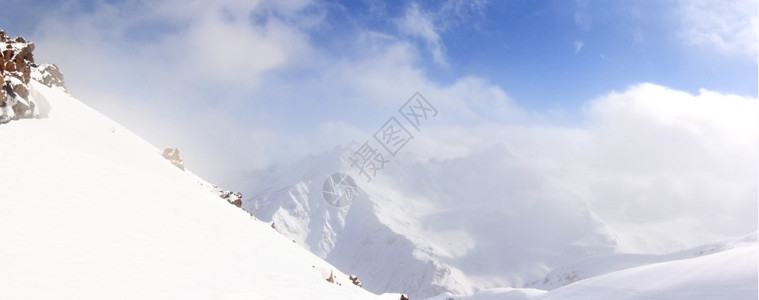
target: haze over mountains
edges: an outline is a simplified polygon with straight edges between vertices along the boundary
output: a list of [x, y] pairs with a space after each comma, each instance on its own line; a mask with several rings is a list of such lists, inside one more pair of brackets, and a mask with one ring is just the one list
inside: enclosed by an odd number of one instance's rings
[[[485, 288], [508, 286], [552, 289], [595, 275], [633, 266], [709, 253], [690, 249], [721, 237], [748, 234], [753, 231], [751, 220], [746, 218], [742, 233], [721, 232], [721, 224], [691, 228], [682, 218], [697, 218], [710, 213], [716, 219], [720, 219], [718, 211], [687, 211], [687, 205], [710, 201], [710, 195], [699, 195], [676, 209], [684, 211], [670, 211], [672, 218], [662, 218], [654, 223], [621, 220], [614, 211], [607, 211], [603, 200], [614, 201], [630, 210], [644, 210], [646, 204], [620, 198], [587, 200], [572, 194], [568, 187], [576, 178], [536, 173], [533, 162], [516, 156], [503, 145], [495, 145], [483, 151], [459, 158], [419, 160], [409, 155], [402, 155], [391, 162], [378, 178], [369, 183], [357, 179], [361, 191], [350, 207], [336, 208], [324, 202], [321, 195], [323, 179], [335, 172], [354, 172], [347, 158], [359, 145], [335, 148], [329, 153], [307, 157], [293, 164], [261, 171], [245, 179], [252, 183], [244, 192], [243, 208], [262, 219], [275, 222], [279, 232], [307, 246], [310, 250], [338, 267], [353, 270], [363, 278], [364, 286], [371, 291], [395, 290], [408, 291], [413, 296], [429, 297], [444, 292], [464, 294]], [[750, 190], [743, 190], [743, 198], [722, 200], [721, 205], [740, 205], [750, 209], [754, 206]], [[597, 183], [622, 184], [614, 179], [606, 178]], [[398, 265], [405, 270], [421, 270], [414, 272], [397, 272]], [[612, 187], [597, 186], [602, 192]]]
[[[3, 89], [0, 146], [0, 298], [158, 298], [399, 299], [402, 292], [416, 299], [424, 297], [474, 299], [606, 298], [624, 291], [629, 298], [648, 296], [675, 299], [706, 297], [739, 299], [757, 294], [757, 248], [756, 99], [705, 91], [692, 95], [645, 83], [595, 100], [587, 109], [594, 123], [572, 131], [516, 126], [491, 131], [494, 142], [442, 141], [438, 152], [425, 152], [411, 146], [392, 160], [371, 183], [356, 177], [360, 192], [349, 206], [333, 207], [321, 195], [324, 179], [336, 172], [356, 174], [347, 157], [359, 147], [357, 143], [336, 147], [331, 151], [239, 176], [244, 211], [220, 197], [220, 189], [191, 173], [193, 161], [185, 161], [181, 168], [162, 157], [162, 151], [71, 96], [63, 85], [63, 77], [54, 65], [37, 65], [30, 52], [35, 48], [24, 39], [3, 38]], [[555, 140], [535, 141], [522, 136], [536, 130], [554, 131]], [[422, 133], [434, 137], [445, 136], [445, 128], [429, 127]], [[654, 138], [663, 144], [653, 148], [640, 141]], [[363, 287], [352, 284], [348, 274], [358, 274]], [[451, 141], [467, 134], [453, 131]], [[417, 145], [433, 141], [419, 138]]]

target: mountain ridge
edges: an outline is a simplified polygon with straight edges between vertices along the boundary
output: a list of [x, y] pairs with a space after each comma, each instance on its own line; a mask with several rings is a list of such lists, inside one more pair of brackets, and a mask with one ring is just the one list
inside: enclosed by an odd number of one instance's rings
[[26, 114], [0, 126], [0, 201], [0, 298], [15, 299], [39, 298], [106, 299], [161, 298], [204, 299], [215, 298], [238, 299], [262, 298], [273, 299], [399, 299], [399, 294], [374, 295], [353, 284], [349, 276], [277, 233], [266, 223], [258, 221], [220, 197], [220, 190], [186, 169], [182, 170], [163, 157], [161, 151], [130, 131], [71, 96], [62, 86], [46, 84], [28, 64], [31, 74], [27, 83], [19, 80], [29, 92], [28, 98], [15, 95], [29, 103], [49, 103], [51, 108], [46, 117], [32, 120]]
[[[530, 188], [553, 183], [524, 172], [525, 164], [504, 145], [496, 145], [466, 156], [448, 159], [418, 160], [409, 156], [398, 156], [372, 182], [358, 181], [359, 194], [349, 207], [334, 208], [321, 197], [321, 183], [335, 171], [353, 175], [345, 146], [319, 155], [311, 155], [291, 164], [282, 164], [245, 177], [248, 182], [266, 182], [264, 190], [258, 183], [244, 190], [243, 208], [260, 219], [275, 222], [281, 234], [305, 243], [308, 249], [337, 266], [358, 272], [366, 288], [374, 292], [386, 290], [408, 293], [413, 297], [431, 297], [443, 293], [462, 295], [499, 287], [555, 289], [579, 280], [628, 267], [680, 258], [665, 248], [659, 252], [639, 252], [636, 243], [659, 244], [655, 238], [632, 240], [627, 237], [636, 232], [622, 231], [609, 224], [587, 203], [578, 198], [536, 195]], [[611, 264], [592, 269], [572, 267], [601, 261], [605, 257], [610, 257]], [[410, 273], [382, 269], [396, 267], [417, 271]], [[653, 259], [627, 259], [631, 257], [649, 257]]]
[[29, 83], [33, 79], [49, 87], [57, 87], [68, 93], [63, 76], [55, 64], [45, 64], [39, 65], [35, 63], [33, 53], [35, 45], [22, 37], [11, 39], [4, 30], [0, 30], [0, 42], [3, 46], [0, 55], [0, 76], [3, 82], [0, 91], [0, 124], [21, 118], [35, 118], [46, 117], [50, 109], [50, 105], [41, 97], [33, 97]]

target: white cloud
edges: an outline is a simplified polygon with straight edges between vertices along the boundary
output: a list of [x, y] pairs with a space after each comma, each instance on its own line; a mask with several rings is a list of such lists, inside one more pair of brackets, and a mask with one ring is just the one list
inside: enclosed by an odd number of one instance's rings
[[[32, 39], [38, 46], [35, 53], [39, 61], [54, 62], [60, 66], [74, 95], [125, 125], [158, 146], [178, 146], [202, 173], [248, 165], [256, 167], [264, 166], [280, 156], [270, 154], [267, 145], [277, 145], [275, 137], [280, 133], [266, 126], [267, 113], [265, 109], [252, 109], [244, 106], [277, 99], [251, 99], [249, 94], [260, 89], [263, 74], [289, 68], [315, 56], [300, 21], [287, 21], [309, 5], [307, 1], [291, 2], [287, 5], [260, 1], [215, 1], [197, 2], [138, 1], [115, 4], [96, 2], [91, 12], [73, 8], [49, 10]], [[254, 14], [264, 15], [263, 22], [252, 23], [249, 17]]]
[[396, 25], [398, 32], [402, 35], [420, 39], [425, 43], [427, 50], [432, 56], [433, 60], [439, 65], [444, 66], [448, 64], [446, 57], [444, 43], [440, 35], [450, 29], [464, 24], [474, 28], [478, 28], [478, 21], [484, 14], [486, 3], [484, 0], [449, 0], [444, 2], [435, 9], [430, 11], [426, 11], [421, 8], [418, 3], [412, 2], [407, 8], [404, 15], [396, 21]]
[[580, 52], [584, 45], [583, 41], [578, 40], [574, 42], [575, 48], [574, 54], [576, 55]]
[[488, 0], [448, 0], [441, 5], [439, 10], [436, 15], [436, 18], [440, 24], [441, 28], [445, 30], [452, 27], [464, 24], [471, 26], [478, 27], [478, 19], [484, 17], [486, 7], [488, 4]]
[[[406, 38], [365, 30], [344, 38], [348, 46], [340, 54], [324, 50], [308, 35], [322, 16], [319, 5], [304, 1], [289, 5], [263, 1], [191, 2], [187, 3], [146, 1], [115, 4], [100, 2], [90, 11], [50, 11], [32, 39], [37, 42], [37, 60], [57, 63], [66, 76], [69, 87], [77, 97], [120, 122], [158, 146], [175, 146], [181, 148], [189, 167], [214, 180], [220, 180], [225, 172], [245, 167], [258, 168], [330, 149], [336, 145], [363, 138], [358, 133], [379, 126], [416, 90], [428, 97], [445, 117], [445, 122], [474, 122], [479, 119], [514, 122], [524, 114], [512, 104], [504, 91], [480, 78], [466, 77], [444, 87], [432, 82], [418, 65], [420, 53]], [[441, 43], [432, 17], [413, 5], [406, 15], [414, 36], [436, 43]], [[444, 11], [462, 18], [468, 13], [463, 5], [452, 5]], [[431, 48], [439, 61], [445, 61], [441, 44]], [[305, 23], [300, 16], [310, 18]], [[55, 26], [67, 22], [67, 27]]]
[[273, 32], [279, 28], [251, 28], [244, 24], [230, 23], [214, 18], [195, 25], [182, 37], [178, 37], [179, 41], [172, 48], [182, 57], [178, 64], [184, 66], [201, 80], [209, 78], [243, 84], [256, 84], [261, 73], [283, 66], [288, 58], [287, 45], [273, 36], [286, 36], [290, 32]]
[[[704, 229], [703, 236], [717, 233], [737, 235], [757, 227], [757, 176], [756, 169], [759, 138], [757, 111], [757, 100], [707, 91], [694, 95], [651, 84], [644, 84], [632, 87], [623, 93], [613, 93], [592, 102], [587, 108], [592, 136], [581, 160], [597, 172], [595, 185], [588, 184], [594, 205], [605, 212], [607, 218], [620, 224], [651, 223], [678, 220], [691, 230]], [[652, 225], [648, 234], [655, 235], [657, 229]]]
[[431, 53], [435, 62], [441, 65], [446, 65], [447, 63], [444, 54], [444, 48], [439, 34], [435, 26], [434, 21], [431, 16], [426, 14], [421, 11], [418, 4], [413, 2], [406, 11], [405, 15], [399, 20], [397, 25], [400, 32], [415, 37], [420, 38], [426, 43], [428, 51]]
[[535, 185], [517, 185], [508, 197], [529, 197], [518, 201], [539, 201], [547, 206], [578, 202], [586, 203], [601, 220], [624, 235], [617, 236], [623, 244], [623, 250], [665, 252], [727, 236], [743, 235], [759, 226], [756, 213], [759, 182], [756, 169], [759, 149], [759, 117], [756, 113], [759, 108], [759, 100], [703, 90], [696, 95], [652, 84], [639, 84], [620, 92], [613, 92], [588, 102], [585, 108], [585, 124], [577, 127], [554, 126], [530, 122], [512, 125], [490, 122], [481, 122], [470, 125], [446, 125], [425, 127], [423, 133], [405, 151], [421, 159], [450, 159], [484, 151], [495, 144], [503, 144], [514, 157], [510, 160], [517, 170], [501, 170], [487, 164], [476, 170], [483, 180], [502, 172], [518, 174], [513, 178], [498, 178], [504, 185], [528, 177]]
[[579, 28], [584, 31], [586, 31], [590, 30], [592, 25], [590, 15], [586, 13], [585, 13], [578, 12], [574, 14], [574, 19], [575, 25]]
[[587, 31], [591, 30], [592, 26], [592, 19], [589, 10], [591, 3], [586, 0], [575, 0], [574, 3], [576, 10], [573, 16], [575, 25], [582, 31]]
[[730, 0], [726, 1], [712, 0], [696, 0], [694, 1], [680, 1], [679, 15], [681, 20], [680, 36], [690, 45], [705, 47], [730, 55], [738, 55], [757, 59], [757, 40], [759, 32], [757, 30], [759, 23], [757, 15], [757, 0]]
[[[441, 112], [404, 151], [417, 157], [442, 159], [465, 156], [498, 142], [505, 145], [513, 152], [526, 176], [537, 177], [539, 195], [557, 195], [589, 201], [598, 213], [618, 226], [682, 219], [679, 230], [704, 229], [704, 238], [756, 227], [757, 139], [756, 100], [706, 91], [693, 95], [650, 84], [637, 85], [621, 93], [612, 93], [588, 103], [585, 114], [587, 125], [574, 127], [550, 126], [516, 106], [504, 90], [482, 78], [462, 77], [445, 86], [431, 81], [422, 69], [418, 68], [419, 55], [412, 43], [400, 37], [365, 30], [347, 38], [349, 47], [344, 54], [321, 51], [302, 24], [277, 15], [267, 15], [265, 22], [249, 23], [245, 15], [263, 13], [264, 4], [231, 1], [221, 4], [162, 6], [138, 6], [136, 16], [124, 14], [122, 7], [96, 8], [96, 13], [69, 20], [65, 14], [51, 17], [36, 36], [38, 60], [60, 64], [74, 94], [159, 146], [179, 146], [189, 168], [220, 184], [237, 177], [241, 168], [260, 168], [328, 150], [339, 144], [365, 139], [415, 91], [421, 92]], [[139, 18], [169, 21], [169, 34], [137, 43], [123, 37]], [[419, 37], [441, 42], [429, 15], [425, 22], [413, 24]], [[53, 25], [65, 21], [71, 24], [64, 30]], [[654, 235], [656, 225], [640, 229]], [[289, 129], [277, 122], [307, 127]], [[283, 9], [297, 16], [299, 7]], [[304, 120], [316, 115], [328, 115], [323, 119]], [[235, 45], [221, 52], [217, 45]]]

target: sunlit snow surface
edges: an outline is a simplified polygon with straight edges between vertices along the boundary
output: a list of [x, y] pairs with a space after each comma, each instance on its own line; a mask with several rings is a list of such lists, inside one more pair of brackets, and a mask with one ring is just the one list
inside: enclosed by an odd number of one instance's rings
[[[160, 151], [122, 127], [59, 90], [32, 82], [37, 97], [46, 97], [52, 107], [49, 118], [14, 121], [0, 126], [0, 299], [348, 299], [375, 298], [372, 294], [352, 285], [345, 274], [282, 236], [265, 223], [251, 219], [247, 213], [221, 199], [191, 173], [182, 171], [161, 157]], [[322, 278], [331, 271], [341, 285], [330, 283]]]
[[759, 248], [756, 243], [739, 244], [736, 248], [702, 256], [651, 264], [622, 270], [585, 279], [548, 292], [536, 289], [512, 288], [498, 288], [483, 290], [472, 295], [458, 296], [447, 294], [436, 296], [428, 300], [458, 299], [462, 300], [529, 299], [541, 300], [546, 299], [658, 299], [679, 300], [702, 299], [756, 299], [759, 292], [757, 286], [759, 279], [757, 272]]
[[754, 245], [737, 248], [714, 254], [682, 260], [659, 263], [623, 270], [580, 281], [552, 291], [536, 299], [684, 299], [757, 299], [757, 261], [758, 247]]

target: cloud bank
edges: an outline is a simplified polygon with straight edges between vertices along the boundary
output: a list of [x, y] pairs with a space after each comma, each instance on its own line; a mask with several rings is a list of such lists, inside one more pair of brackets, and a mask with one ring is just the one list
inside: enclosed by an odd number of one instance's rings
[[743, 56], [757, 59], [757, 46], [759, 22], [757, 1], [749, 0], [741, 0], [719, 1], [699, 0], [695, 1], [681, 1], [681, 7], [678, 14], [681, 20], [680, 36], [688, 43], [694, 46], [707, 47], [726, 54]]
[[[510, 187], [515, 193], [504, 196], [509, 199], [518, 198], [520, 202], [539, 201], [570, 209], [579, 206], [567, 203], [584, 202], [613, 229], [623, 235], [617, 237], [626, 252], [666, 252], [724, 237], [745, 234], [757, 228], [758, 177], [757, 172], [759, 145], [759, 102], [755, 99], [703, 90], [695, 95], [648, 83], [632, 85], [626, 90], [601, 96], [587, 103], [584, 109], [584, 124], [575, 126], [481, 123], [470, 127], [454, 126], [428, 127], [409, 148], [409, 152], [421, 161], [465, 158], [493, 149], [493, 144], [505, 147], [515, 164], [504, 178], [497, 162], [483, 163], [474, 176], [489, 182], [500, 182], [494, 193], [482, 192], [481, 197], [490, 197], [503, 187]], [[470, 205], [477, 202], [478, 196], [470, 195], [464, 197]]]
[[[67, 2], [58, 9], [46, 10], [36, 31], [30, 38], [38, 44], [38, 59], [59, 64], [74, 95], [142, 135], [155, 145], [180, 147], [190, 168], [218, 183], [232, 182], [238, 172], [296, 159], [304, 155], [326, 151], [340, 144], [364, 139], [416, 90], [424, 94], [442, 113], [419, 139], [413, 154], [442, 158], [461, 156], [493, 143], [505, 143], [540, 166], [572, 166], [572, 173], [600, 169], [595, 176], [605, 177], [616, 172], [633, 172], [625, 188], [647, 188], [642, 178], [658, 177], [660, 185], [672, 187], [687, 179], [706, 187], [700, 174], [746, 175], [745, 165], [735, 163], [736, 157], [753, 160], [745, 155], [746, 141], [756, 137], [755, 125], [725, 125], [747, 117], [732, 117], [743, 110], [730, 108], [755, 105], [755, 100], [705, 91], [696, 96], [652, 84], [634, 85], [627, 90], [591, 100], [577, 122], [557, 127], [554, 112], [529, 111], [515, 104], [508, 91], [477, 75], [464, 75], [444, 83], [435, 80], [423, 63], [427, 59], [441, 65], [448, 63], [444, 34], [455, 26], [472, 25], [483, 12], [484, 2], [447, 1], [435, 10], [416, 3], [403, 6], [392, 31], [358, 26], [346, 29], [333, 19], [341, 4], [318, 1], [133, 1], [125, 3], [96, 2], [86, 5], [75, 1]], [[709, 15], [710, 26], [683, 26], [691, 41], [735, 49], [756, 46], [745, 42], [746, 23], [726, 28], [717, 16]], [[690, 170], [677, 180], [663, 175], [669, 170]], [[387, 7], [374, 4], [373, 10], [386, 15]], [[727, 190], [720, 183], [715, 190]], [[695, 6], [698, 13], [708, 12]]]

